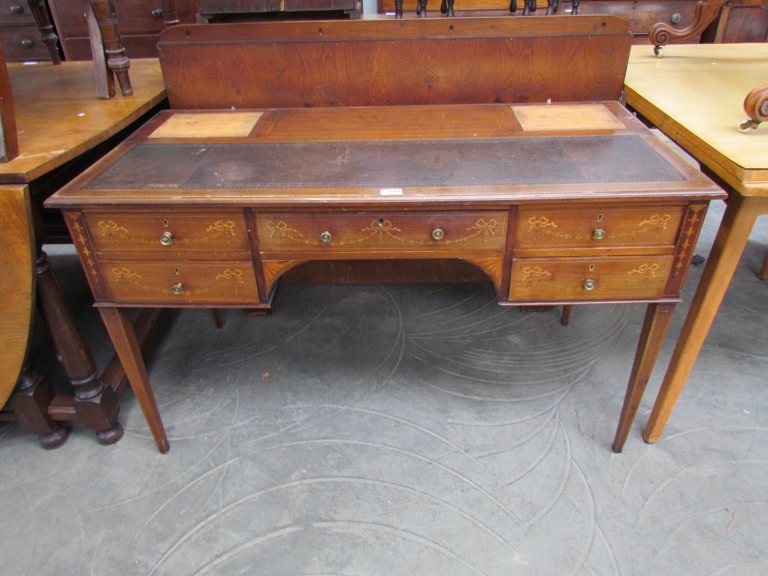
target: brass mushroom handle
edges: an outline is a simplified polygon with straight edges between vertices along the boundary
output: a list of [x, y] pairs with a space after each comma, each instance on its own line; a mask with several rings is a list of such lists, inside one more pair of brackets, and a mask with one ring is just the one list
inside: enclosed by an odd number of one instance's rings
[[442, 229], [438, 228], [435, 228], [432, 232], [431, 237], [435, 240], [440, 240], [444, 237], [444, 233]]
[[596, 287], [596, 282], [593, 280], [589, 279], [585, 281], [583, 286], [584, 290], [589, 291], [593, 291]]
[[173, 293], [177, 295], [181, 295], [183, 291], [183, 288], [182, 283], [178, 283], [174, 285], [173, 285], [171, 289]]
[[327, 243], [331, 241], [332, 240], [332, 236], [330, 232], [326, 231], [325, 231], [320, 234], [320, 238], [323, 243]]
[[607, 233], [603, 230], [598, 228], [593, 231], [592, 238], [596, 240], [601, 240], [605, 238]]
[[169, 246], [172, 244], [173, 240], [171, 232], [165, 232], [160, 236], [159, 240], [160, 242], [163, 246]]
[[23, 13], [23, 7], [19, 4], [14, 4], [9, 6], [9, 8], [11, 12], [15, 14], [19, 14]]

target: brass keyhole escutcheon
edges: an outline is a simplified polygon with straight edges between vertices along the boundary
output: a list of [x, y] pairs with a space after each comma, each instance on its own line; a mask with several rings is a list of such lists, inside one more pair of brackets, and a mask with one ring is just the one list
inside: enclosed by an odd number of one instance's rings
[[164, 232], [160, 237], [159, 239], [160, 243], [164, 246], [169, 246], [171, 245], [173, 240], [172, 238], [172, 234], [169, 232]]
[[598, 228], [594, 230], [592, 235], [593, 239], [597, 240], [601, 240], [605, 238], [607, 233], [603, 230]]
[[584, 290], [589, 291], [594, 290], [596, 287], [596, 282], [593, 280], [589, 279], [585, 281], [583, 286]]
[[332, 236], [330, 232], [326, 231], [325, 231], [320, 234], [320, 238], [322, 242], [327, 243], [331, 241], [332, 240]]
[[431, 235], [434, 240], [440, 240], [444, 237], [444, 233], [442, 229], [438, 228], [437, 228], [433, 230]]
[[181, 295], [183, 291], [183, 288], [182, 283], [178, 283], [174, 285], [173, 285], [171, 289], [173, 293], [177, 295]]

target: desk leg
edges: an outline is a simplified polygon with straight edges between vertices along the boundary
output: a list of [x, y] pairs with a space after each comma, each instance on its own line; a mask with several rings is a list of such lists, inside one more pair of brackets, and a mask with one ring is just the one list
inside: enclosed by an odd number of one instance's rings
[[53, 421], [48, 414], [48, 408], [55, 394], [48, 381], [39, 374], [31, 370], [29, 366], [25, 366], [19, 378], [13, 395], [11, 399], [11, 405], [20, 425], [24, 430], [39, 434], [39, 442], [44, 448], [49, 449], [57, 448], [65, 443], [69, 432], [68, 428]]
[[675, 308], [675, 304], [656, 304], [652, 303], [648, 305], [628, 385], [620, 418], [613, 445], [613, 451], [617, 453], [621, 452], [630, 430], [657, 358], [663, 343]]
[[644, 440], [649, 443], [656, 443], [661, 435], [713, 322], [757, 218], [765, 201], [762, 197], [744, 197], [735, 192], [731, 193], [725, 213], [689, 311], [644, 433]]
[[126, 309], [118, 308], [100, 307], [99, 311], [134, 392], [158, 447], [161, 453], [167, 453], [169, 449], [169, 444], [145, 367], [134, 328]]

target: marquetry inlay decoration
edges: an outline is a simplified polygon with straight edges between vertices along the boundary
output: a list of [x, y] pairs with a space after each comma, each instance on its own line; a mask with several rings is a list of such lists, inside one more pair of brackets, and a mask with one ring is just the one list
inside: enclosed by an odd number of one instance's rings
[[[488, 221], [481, 218], [465, 230], [472, 233], [458, 238], [443, 238], [439, 240], [430, 239], [428, 232], [419, 238], [414, 238], [400, 234], [404, 231], [388, 219], [374, 220], [368, 225], [360, 229], [360, 235], [352, 238], [342, 240], [334, 239], [327, 243], [336, 246], [352, 246], [364, 243], [374, 238], [378, 238], [381, 244], [385, 236], [406, 245], [427, 246], [461, 244], [478, 237], [484, 237], [486, 244], [488, 236], [496, 236], [496, 228], [498, 224], [495, 218]], [[284, 238], [299, 243], [311, 246], [320, 246], [326, 244], [318, 238], [307, 237], [281, 219], [279, 222], [267, 221], [267, 227], [270, 231], [269, 239], [276, 239], [276, 244], [280, 243], [279, 239]]]
[[223, 279], [224, 280], [237, 280], [241, 284], [243, 284], [242, 275], [243, 274], [241, 270], [237, 269], [233, 271], [228, 269], [221, 273], [215, 276], [215, 279], [219, 280]]
[[539, 227], [543, 229], [550, 227], [554, 229], [558, 228], [556, 223], [543, 216], [539, 218], [533, 217], [528, 219], [529, 227], [529, 231], [532, 231]]
[[659, 264], [654, 264], [650, 265], [646, 264], [642, 264], [641, 266], [628, 272], [629, 275], [636, 274], [645, 274], [654, 277], [659, 268]]
[[538, 266], [532, 267], [525, 267], [523, 270], [524, 275], [523, 276], [522, 281], [527, 281], [532, 278], [537, 278], [543, 276], [548, 277], [552, 276], [550, 272], [543, 269]]
[[229, 220], [225, 222], [219, 219], [217, 222], [207, 228], [206, 231], [209, 232], [215, 231], [220, 232], [229, 232], [233, 236], [235, 236], [234, 228], [235, 224], [233, 221]]
[[503, 258], [466, 258], [464, 260], [473, 264], [485, 272], [492, 280], [497, 290], [501, 288], [503, 265]]
[[[203, 288], [190, 288], [184, 284], [182, 295], [191, 295], [195, 296], [209, 293], [223, 286], [231, 286], [234, 290], [235, 294], [239, 294], [239, 286], [245, 284], [243, 278], [244, 272], [238, 268], [232, 269], [228, 268], [214, 277], [214, 280], [218, 280], [218, 286], [210, 286]], [[116, 281], [120, 282], [128, 291], [128, 283], [146, 292], [152, 292], [167, 295], [172, 293], [170, 282], [168, 286], [146, 284], [141, 282], [142, 276], [126, 267], [116, 268], [111, 269]]]
[[263, 261], [262, 264], [266, 286], [266, 291], [270, 292], [273, 286], [282, 274], [294, 267], [307, 261], [304, 260], [285, 260], [283, 261]]
[[706, 205], [692, 205], [689, 209], [682, 235], [683, 239], [677, 258], [677, 262], [674, 264], [675, 274], [676, 275], [686, 268], [686, 264], [689, 254], [694, 248], [694, 241], [697, 236], [703, 220], [701, 213], [705, 210]]
[[123, 232], [128, 233], [129, 231], [124, 227], [119, 225], [113, 221], [110, 220], [109, 222], [99, 221], [98, 225], [102, 232], [102, 236], [107, 236], [108, 233], [112, 233]]
[[640, 227], [646, 226], [659, 227], [666, 229], [671, 216], [668, 214], [663, 215], [655, 214], [648, 219], [641, 222], [637, 225]]
[[113, 268], [112, 271], [115, 277], [115, 281], [119, 281], [124, 278], [126, 279], [133, 278], [141, 278], [141, 275], [138, 274], [125, 267], [121, 268]]
[[99, 277], [95, 262], [91, 257], [92, 253], [88, 247], [88, 244], [83, 234], [84, 230], [82, 225], [80, 223], [77, 214], [67, 213], [67, 216], [71, 223], [71, 228], [74, 232], [73, 237], [81, 255], [84, 257], [90, 271], [94, 277]]

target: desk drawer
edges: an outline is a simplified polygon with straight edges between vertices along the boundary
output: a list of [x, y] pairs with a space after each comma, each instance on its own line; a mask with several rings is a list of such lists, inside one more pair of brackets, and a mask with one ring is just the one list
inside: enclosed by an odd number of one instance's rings
[[212, 262], [200, 263], [178, 262], [157, 263], [116, 261], [118, 262], [102, 262], [102, 270], [113, 301], [117, 303], [136, 303], [172, 305], [216, 303], [222, 304], [241, 303], [259, 303], [258, 295], [253, 267], [251, 262]]
[[506, 238], [507, 212], [413, 212], [379, 213], [372, 212], [354, 214], [263, 214], [258, 216], [258, 234], [260, 250], [266, 254], [283, 254], [306, 253], [311, 258], [326, 254], [331, 258], [343, 253], [435, 253], [447, 258], [452, 254], [503, 254]]
[[516, 245], [517, 249], [566, 248], [601, 248], [643, 246], [674, 246], [678, 229], [685, 208], [681, 206], [661, 207], [608, 208], [597, 206], [593, 208], [568, 210], [543, 207], [524, 207], [520, 209]]
[[99, 254], [137, 252], [157, 252], [167, 254], [195, 252], [235, 252], [248, 253], [249, 246], [243, 214], [240, 212], [205, 214], [182, 213], [157, 211], [152, 213], [130, 213], [126, 214], [104, 213], [90, 213], [85, 215], [85, 220], [96, 250]]
[[511, 301], [560, 301], [646, 299], [663, 297], [673, 260], [673, 256], [651, 256], [647, 257], [553, 258], [527, 258], [514, 260], [513, 264], [509, 296]]

